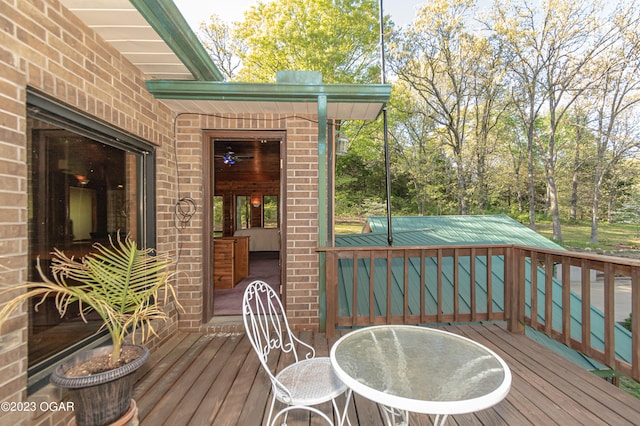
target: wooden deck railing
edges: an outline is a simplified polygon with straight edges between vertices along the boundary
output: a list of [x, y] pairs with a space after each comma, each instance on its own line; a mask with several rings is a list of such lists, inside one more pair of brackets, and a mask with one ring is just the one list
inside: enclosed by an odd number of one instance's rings
[[[382, 324], [420, 324], [504, 320], [511, 332], [522, 333], [527, 325], [617, 371], [640, 381], [640, 260], [510, 245], [482, 245], [477, 246], [329, 248], [319, 249], [326, 254], [326, 332], [330, 337], [336, 328]], [[633, 333], [629, 332], [615, 321], [615, 283], [623, 279], [630, 282], [631, 294], [616, 297], [631, 297], [631, 315]], [[602, 305], [599, 309], [592, 306], [592, 287], [596, 280], [603, 283]], [[577, 291], [571, 291], [572, 282]]]

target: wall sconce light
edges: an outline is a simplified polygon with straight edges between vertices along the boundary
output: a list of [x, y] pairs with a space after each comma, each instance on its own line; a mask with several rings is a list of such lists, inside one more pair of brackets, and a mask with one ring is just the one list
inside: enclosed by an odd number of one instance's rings
[[251, 198], [251, 203], [254, 208], [259, 208], [261, 205], [261, 199], [260, 195], [252, 195]]
[[347, 154], [348, 150], [349, 139], [339, 133], [338, 134], [336, 139], [335, 148], [336, 155], [343, 156]]
[[88, 184], [90, 181], [86, 176], [82, 175], [75, 175], [75, 177], [80, 185], [84, 186]]

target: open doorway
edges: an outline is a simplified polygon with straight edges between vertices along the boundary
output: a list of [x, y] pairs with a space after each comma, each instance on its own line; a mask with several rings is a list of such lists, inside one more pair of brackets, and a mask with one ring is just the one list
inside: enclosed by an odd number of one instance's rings
[[283, 251], [283, 203], [282, 189], [284, 185], [282, 174], [281, 161], [284, 142], [284, 132], [260, 131], [220, 131], [207, 134], [208, 146], [208, 204], [207, 208], [209, 218], [205, 224], [209, 247], [206, 249], [204, 283], [205, 309], [204, 320], [208, 321], [213, 316], [240, 315], [242, 298], [246, 286], [255, 279], [264, 280], [282, 294], [284, 287], [281, 278]]

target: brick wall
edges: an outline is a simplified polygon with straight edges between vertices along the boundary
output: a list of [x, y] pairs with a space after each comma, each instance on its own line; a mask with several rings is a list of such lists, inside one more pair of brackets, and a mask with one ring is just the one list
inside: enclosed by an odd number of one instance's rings
[[[286, 245], [283, 249], [285, 275], [280, 279], [286, 286], [286, 308], [291, 325], [296, 328], [317, 329], [319, 324], [318, 319], [318, 256], [316, 252], [318, 231], [318, 175], [317, 122], [316, 117], [271, 115], [267, 114], [211, 116], [190, 114], [180, 116], [177, 122], [177, 154], [180, 179], [180, 195], [194, 199], [198, 207], [204, 204], [202, 189], [202, 165], [204, 137], [204, 131], [245, 130], [277, 130], [286, 132], [285, 148], [286, 194], [280, 194], [286, 204], [284, 208], [283, 229], [286, 234]], [[202, 241], [202, 215], [200, 210], [189, 226], [181, 230], [177, 244], [180, 248], [180, 264], [184, 282], [180, 285], [178, 298], [183, 303], [189, 301], [180, 319], [180, 329], [201, 329], [202, 307], [202, 276], [203, 264]]]
[[[25, 282], [27, 275], [27, 219], [26, 87], [31, 87], [59, 101], [157, 145], [159, 161], [158, 208], [159, 215], [170, 210], [174, 203], [175, 193], [173, 170], [165, 165], [172, 139], [173, 113], [147, 93], [144, 82], [144, 76], [118, 53], [93, 33], [74, 15], [65, 9], [55, 0], [0, 0], [0, 198], [0, 286], [10, 286]], [[27, 365], [27, 312], [23, 310], [16, 313], [3, 328], [0, 337], [0, 401], [26, 401]], [[37, 412], [32, 414], [21, 412], [0, 412], [0, 424], [53, 424], [71, 417], [72, 413]], [[29, 398], [35, 401], [51, 401], [61, 397], [60, 391], [48, 387]]]
[[318, 271], [319, 263], [316, 251], [318, 244], [318, 174], [317, 123], [301, 118], [291, 120], [289, 124], [291, 130], [288, 134], [288, 145], [286, 161], [287, 179], [286, 219], [287, 227], [286, 256], [287, 293], [286, 302], [290, 323], [296, 328], [318, 328]]
[[[198, 206], [203, 206], [202, 179], [203, 129], [276, 129], [286, 131], [286, 154], [285, 159], [287, 191], [284, 217], [287, 239], [284, 249], [285, 275], [282, 280], [287, 286], [287, 310], [292, 326], [299, 328], [318, 328], [318, 256], [316, 252], [318, 227], [318, 179], [317, 124], [312, 117], [281, 117], [270, 115], [243, 115], [219, 117], [180, 114], [177, 118], [176, 145], [173, 138], [174, 113], [147, 93], [143, 75], [55, 0], [0, 0], [0, 206], [0, 287], [16, 285], [27, 280], [27, 218], [26, 88], [31, 87], [59, 101], [157, 145], [156, 177], [157, 247], [159, 252], [170, 252], [180, 262], [177, 283], [178, 297], [186, 311], [176, 315], [180, 329], [200, 330], [202, 315], [202, 278], [203, 262], [202, 209], [197, 212], [186, 227], [176, 226], [175, 204], [182, 197], [194, 198]], [[4, 325], [0, 335], [0, 401], [26, 401], [27, 365], [27, 311], [19, 311]], [[0, 424], [56, 424], [70, 418], [73, 413], [0, 413]], [[31, 398], [48, 401], [61, 398], [59, 390], [48, 387]], [[160, 336], [167, 337], [176, 327], [171, 324]]]

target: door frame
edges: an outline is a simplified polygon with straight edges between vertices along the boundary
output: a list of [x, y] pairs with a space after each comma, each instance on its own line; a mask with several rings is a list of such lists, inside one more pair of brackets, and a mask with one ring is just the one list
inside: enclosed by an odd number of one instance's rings
[[203, 181], [203, 218], [202, 231], [203, 243], [202, 280], [202, 318], [203, 324], [209, 322], [214, 316], [213, 259], [213, 241], [214, 231], [212, 214], [214, 190], [213, 156], [214, 152], [213, 145], [216, 140], [223, 139], [233, 141], [264, 139], [280, 139], [280, 179], [278, 199], [279, 203], [280, 249], [279, 259], [280, 289], [282, 302], [286, 311], [286, 277], [285, 273], [286, 247], [286, 190], [286, 130], [263, 130], [204, 130], [203, 135], [202, 177]]

